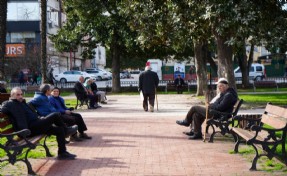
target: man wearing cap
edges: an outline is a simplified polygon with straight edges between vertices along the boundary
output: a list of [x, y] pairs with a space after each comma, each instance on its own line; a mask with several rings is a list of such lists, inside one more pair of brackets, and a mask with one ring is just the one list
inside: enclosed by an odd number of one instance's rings
[[149, 102], [150, 108], [150, 112], [153, 112], [154, 110], [155, 93], [156, 87], [157, 87], [159, 83], [159, 79], [157, 73], [151, 71], [151, 68], [148, 64], [145, 68], [145, 71], [140, 74], [139, 79], [139, 91], [142, 91], [144, 97], [143, 104], [144, 111], [148, 111], [148, 100]]
[[[228, 81], [224, 78], [220, 78], [217, 83], [218, 95], [209, 103], [208, 118], [212, 118], [210, 117], [213, 116], [213, 118], [220, 118], [215, 114], [211, 112], [217, 111], [222, 112], [231, 113], [236, 102], [238, 98], [236, 91], [228, 86]], [[176, 123], [180, 125], [188, 127], [192, 122], [192, 120], [194, 124], [193, 129], [190, 133], [185, 133], [190, 136], [189, 139], [202, 139], [202, 132], [201, 126], [203, 123], [205, 119], [206, 111], [206, 107], [204, 106], [197, 105], [191, 107], [184, 120], [177, 120]]]

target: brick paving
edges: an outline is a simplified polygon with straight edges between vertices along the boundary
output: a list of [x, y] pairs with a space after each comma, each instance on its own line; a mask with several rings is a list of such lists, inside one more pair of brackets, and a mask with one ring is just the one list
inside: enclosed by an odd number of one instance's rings
[[[205, 143], [200, 140], [193, 141], [188, 139], [182, 132], [190, 129], [175, 124], [175, 120], [184, 118], [188, 110], [192, 104], [199, 104], [198, 100], [188, 95], [158, 95], [159, 111], [152, 112], [144, 112], [141, 107], [141, 103], [138, 96], [108, 96], [109, 101], [107, 105], [103, 105], [102, 109], [80, 111], [86, 121], [88, 128], [88, 132], [94, 139], [68, 144], [68, 150], [72, 153], [77, 154], [77, 159], [70, 161], [59, 161], [54, 158], [34, 159], [32, 165], [37, 174], [51, 176], [57, 175], [66, 176], [82, 175], [101, 176], [180, 176], [207, 175], [270, 175], [270, 173], [262, 171], [250, 172], [251, 162], [238, 154], [228, 154], [232, 151], [234, 143], [230, 140], [217, 140], [213, 143]], [[21, 174], [26, 173], [25, 167], [22, 167]], [[281, 173], [275, 173], [275, 175], [285, 175]]]

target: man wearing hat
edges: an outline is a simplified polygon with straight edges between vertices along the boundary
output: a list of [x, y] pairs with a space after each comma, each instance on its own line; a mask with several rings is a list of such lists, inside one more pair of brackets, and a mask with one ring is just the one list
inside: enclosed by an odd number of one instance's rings
[[148, 103], [149, 101], [150, 108], [150, 112], [153, 112], [154, 110], [155, 93], [157, 87], [159, 83], [159, 79], [157, 73], [156, 73], [152, 71], [151, 70], [150, 64], [147, 64], [145, 68], [145, 71], [140, 74], [139, 79], [139, 91], [142, 91], [144, 99], [143, 102], [143, 107], [144, 111], [148, 111]]
[[[217, 83], [218, 95], [209, 103], [208, 110], [208, 118], [211, 118], [213, 115], [213, 118], [220, 118], [215, 114], [211, 112], [217, 111], [222, 112], [231, 113], [236, 102], [238, 98], [236, 91], [232, 88], [229, 87], [227, 79], [223, 78], [220, 78]], [[206, 107], [204, 106], [197, 105], [191, 107], [184, 120], [177, 120], [176, 123], [180, 125], [188, 127], [192, 122], [194, 123], [193, 130], [192, 129], [190, 133], [185, 133], [190, 136], [189, 139], [202, 139], [202, 131], [201, 126], [203, 123], [205, 119], [206, 111]]]

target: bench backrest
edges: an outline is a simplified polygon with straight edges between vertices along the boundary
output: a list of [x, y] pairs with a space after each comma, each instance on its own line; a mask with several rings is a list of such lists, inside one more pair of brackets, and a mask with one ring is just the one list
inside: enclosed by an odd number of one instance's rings
[[232, 113], [232, 116], [238, 115], [237, 114], [243, 102], [243, 99], [238, 99], [234, 106]]
[[2, 134], [6, 134], [14, 132], [12, 125], [9, 120], [9, 119], [7, 115], [0, 112], [0, 133]]
[[263, 115], [262, 116], [261, 122], [275, 128], [282, 128], [286, 127], [287, 121], [287, 109], [282, 107], [276, 106], [268, 103], [265, 109], [265, 111]]
[[4, 101], [9, 100], [10, 94], [8, 93], [0, 93], [0, 103], [1, 105], [3, 101], [4, 103]]

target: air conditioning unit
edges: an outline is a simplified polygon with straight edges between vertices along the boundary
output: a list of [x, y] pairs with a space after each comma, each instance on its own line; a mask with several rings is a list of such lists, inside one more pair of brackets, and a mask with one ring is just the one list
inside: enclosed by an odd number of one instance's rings
[[49, 28], [53, 28], [53, 21], [49, 19], [48, 22], [48, 26]]

